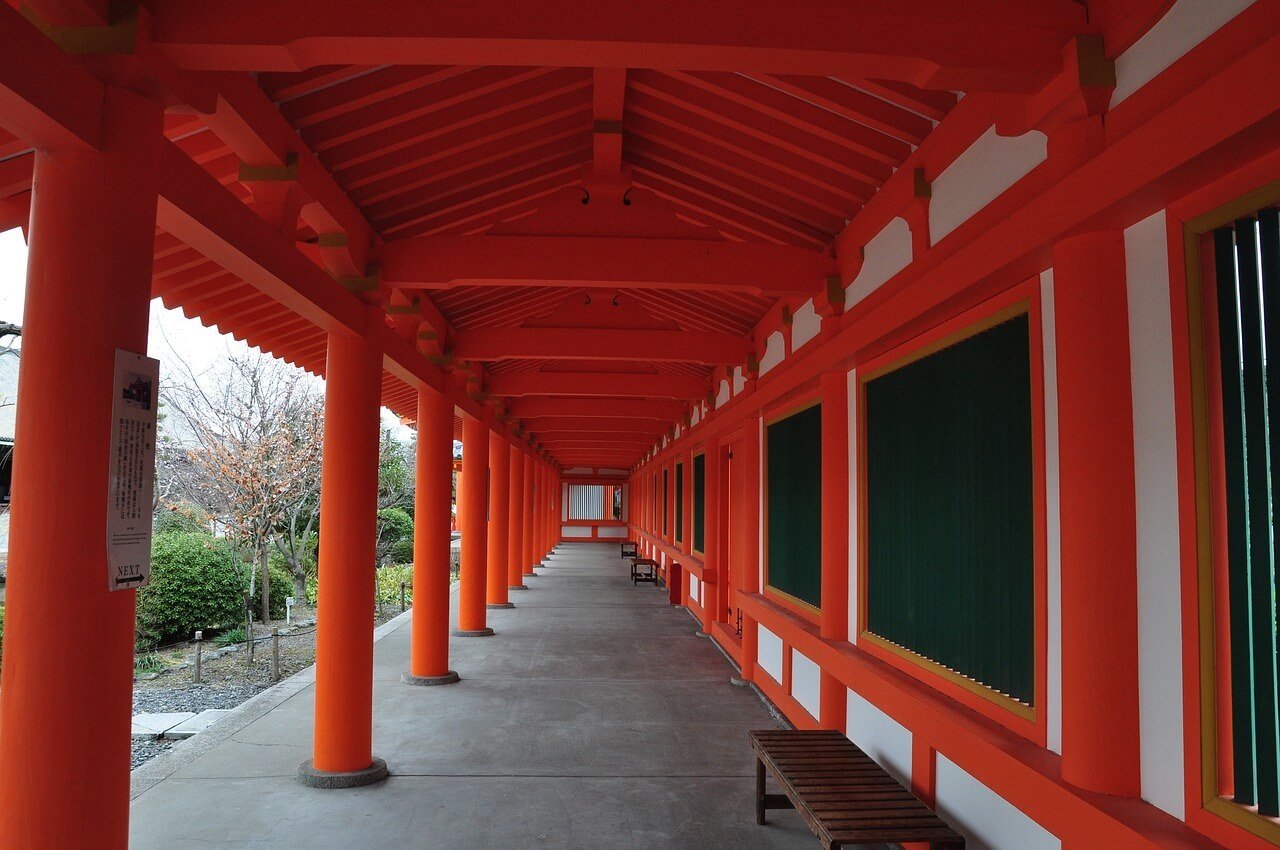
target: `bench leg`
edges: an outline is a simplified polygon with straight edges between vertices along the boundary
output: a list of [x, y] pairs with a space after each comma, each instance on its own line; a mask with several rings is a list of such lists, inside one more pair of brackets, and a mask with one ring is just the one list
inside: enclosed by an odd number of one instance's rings
[[756, 818], [758, 826], [766, 824], [765, 811], [765, 767], [761, 759], [756, 758]]

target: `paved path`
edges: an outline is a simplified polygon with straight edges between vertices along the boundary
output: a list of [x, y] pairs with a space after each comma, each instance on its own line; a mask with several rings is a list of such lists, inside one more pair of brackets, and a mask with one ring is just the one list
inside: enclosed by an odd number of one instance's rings
[[696, 637], [696, 623], [684, 610], [665, 605], [666, 590], [632, 586], [615, 544], [564, 544], [526, 591], [511, 592], [518, 608], [489, 612], [494, 638], [453, 638], [453, 665], [465, 680], [443, 688], [413, 688], [398, 682], [407, 664], [410, 630], [406, 617], [389, 623], [376, 646], [374, 752], [388, 761], [393, 777], [380, 786], [340, 791], [306, 789], [292, 780], [298, 764], [310, 755], [313, 679], [305, 672], [259, 697], [209, 731], [179, 744], [135, 773], [131, 847], [152, 848], [468, 848], [809, 848], [817, 844], [794, 813], [775, 813], [768, 827], [756, 827], [753, 815], [753, 768], [746, 731], [779, 725], [751, 690], [730, 685], [731, 666], [709, 640]]

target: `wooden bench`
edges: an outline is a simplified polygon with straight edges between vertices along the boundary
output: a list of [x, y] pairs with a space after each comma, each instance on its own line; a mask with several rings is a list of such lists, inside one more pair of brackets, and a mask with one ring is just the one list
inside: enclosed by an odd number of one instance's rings
[[[940, 817], [838, 731], [758, 730], [748, 733], [756, 758], [756, 823], [766, 824], [765, 814], [768, 809], [795, 808], [826, 850], [854, 845], [896, 842], [918, 842], [949, 850], [964, 847], [964, 838], [947, 825]], [[766, 767], [785, 793], [772, 795], [765, 791]]]
[[646, 583], [657, 584], [657, 569], [658, 565], [656, 561], [650, 558], [645, 558], [637, 557], [632, 559], [631, 576], [634, 585], [641, 583]]
[[633, 558], [638, 557], [638, 545], [636, 542], [628, 541], [623, 541], [621, 544], [621, 553], [620, 557], [624, 558], [631, 557]]

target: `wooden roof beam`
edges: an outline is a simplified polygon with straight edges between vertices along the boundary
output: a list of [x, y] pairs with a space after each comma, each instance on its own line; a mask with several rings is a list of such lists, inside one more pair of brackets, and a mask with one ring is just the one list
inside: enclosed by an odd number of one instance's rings
[[1087, 26], [1084, 5], [1072, 0], [918, 0], [908, 5], [872, 0], [796, 0], [781, 7], [746, 9], [736, 0], [657, 0], [640, 6], [628, 0], [534, 0], [514, 5], [504, 0], [481, 0], [457, 5], [388, 3], [364, 4], [357, 10], [341, 0], [280, 0], [264, 15], [259, 0], [173, 0], [155, 6], [155, 38], [172, 60], [186, 69], [299, 70], [325, 64], [428, 64], [620, 67], [840, 75], [895, 80], [933, 89], [1009, 91], [1033, 91], [1060, 67], [1060, 47]]
[[621, 399], [672, 399], [692, 401], [706, 397], [709, 383], [701, 378], [647, 373], [573, 372], [531, 372], [527, 373], [507, 373], [490, 376], [486, 388], [490, 395], [502, 397], [541, 396], [570, 396]]
[[571, 397], [559, 398], [530, 397], [510, 399], [507, 405], [507, 414], [520, 419], [536, 419], [540, 417], [580, 417], [599, 421], [604, 418], [668, 422], [681, 418], [687, 411], [686, 405], [680, 402], [658, 399], [607, 399]]
[[454, 286], [579, 286], [743, 292], [766, 296], [808, 296], [819, 290], [826, 277], [835, 272], [832, 258], [816, 251], [784, 245], [703, 240], [479, 235], [475, 236], [426, 236], [389, 242], [375, 250], [375, 261], [381, 267], [383, 280], [396, 287], [433, 289]]
[[732, 334], [682, 331], [580, 328], [522, 328], [473, 329], [455, 332], [451, 339], [452, 355], [459, 360], [486, 361], [510, 359], [607, 360], [634, 362], [637, 358], [655, 362], [687, 362], [717, 365], [742, 363], [754, 345], [748, 338]]

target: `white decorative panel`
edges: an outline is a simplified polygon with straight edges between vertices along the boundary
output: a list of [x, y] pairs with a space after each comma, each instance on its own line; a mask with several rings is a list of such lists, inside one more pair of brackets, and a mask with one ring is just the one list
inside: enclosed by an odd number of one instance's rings
[[562, 525], [562, 536], [567, 537], [591, 537], [592, 533], [592, 526]]
[[993, 127], [956, 159], [933, 183], [929, 209], [930, 235], [933, 243], [937, 243], [1045, 160], [1047, 153], [1046, 139], [1043, 133], [1033, 131], [1017, 137], [1000, 137]]
[[691, 573], [688, 574], [689, 584], [689, 595], [693, 600], [701, 605], [700, 584], [698, 577]]
[[847, 694], [846, 722], [847, 737], [905, 786], [910, 784], [911, 777], [913, 737], [909, 730], [851, 689]]
[[785, 355], [785, 341], [781, 331], [775, 331], [767, 338], [765, 354], [759, 359], [759, 375], [763, 375], [782, 361]]
[[[728, 380], [721, 380], [719, 386], [715, 402], [715, 407], [718, 408], [722, 406], [731, 399], [732, 391]], [[736, 373], [740, 375], [740, 366]]]
[[912, 260], [912, 237], [906, 221], [900, 218], [895, 218], [864, 246], [864, 259], [858, 275], [846, 289], [846, 309], [850, 308], [906, 267]]
[[1045, 498], [1046, 505], [1047, 595], [1047, 748], [1061, 755], [1062, 749], [1062, 636], [1061, 613], [1061, 545], [1058, 406], [1056, 355], [1056, 333], [1052, 268], [1040, 274], [1045, 420]]
[[796, 351], [818, 334], [821, 326], [821, 316], [817, 315], [812, 298], [798, 308], [793, 315], [792, 330], [792, 352]]
[[758, 625], [757, 652], [757, 662], [760, 668], [764, 670], [778, 682], [782, 683], [783, 651], [783, 643], [781, 638], [762, 625]]
[[701, 421], [702, 415], [702, 409], [700, 405], [696, 405], [693, 409], [690, 417], [691, 426], [696, 425]]
[[739, 394], [745, 387], [745, 379], [742, 367], [739, 366], [734, 368], [733, 379], [733, 394]]
[[1178, 472], [1167, 232], [1163, 210], [1124, 231], [1125, 238], [1134, 425], [1137, 540], [1141, 785], [1143, 798], [1175, 817], [1185, 817], [1184, 793], [1183, 713], [1179, 515], [1177, 497]]
[[1178, 0], [1152, 28], [1115, 60], [1116, 85], [1111, 100], [1112, 109], [1245, 9], [1253, 4], [1254, 0]]
[[1061, 850], [1061, 841], [1006, 800], [939, 753], [936, 768], [936, 808], [940, 815], [966, 837], [966, 850]]
[[819, 666], [806, 656], [792, 648], [791, 653], [791, 694], [812, 717], [818, 719], [820, 711], [820, 686], [821, 672]]
[[596, 528], [597, 537], [608, 539], [627, 538], [628, 534], [628, 530], [624, 527], [618, 526], [600, 526]]

